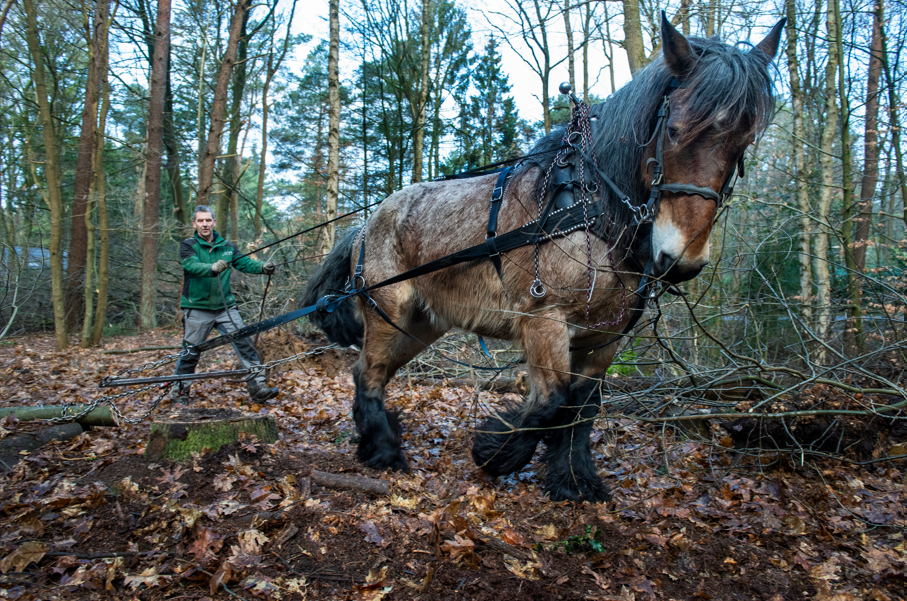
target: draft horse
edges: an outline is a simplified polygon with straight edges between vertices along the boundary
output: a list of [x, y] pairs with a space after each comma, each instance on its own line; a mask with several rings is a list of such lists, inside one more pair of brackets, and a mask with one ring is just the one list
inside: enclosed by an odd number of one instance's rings
[[[398, 417], [384, 408], [385, 386], [398, 369], [453, 327], [522, 344], [529, 373], [530, 392], [523, 403], [487, 417], [477, 429], [472, 454], [477, 465], [492, 476], [512, 473], [529, 463], [540, 440], [545, 443], [546, 491], [553, 500], [607, 501], [609, 491], [595, 469], [589, 437], [602, 401], [600, 383], [615, 355], [620, 334], [632, 318], [646, 278], [673, 285], [695, 277], [709, 261], [709, 236], [718, 210], [746, 150], [771, 121], [774, 109], [770, 64], [776, 54], [784, 21], [777, 23], [761, 44], [743, 49], [713, 39], [686, 39], [662, 16], [662, 54], [607, 100], [588, 109], [583, 146], [566, 146], [563, 130], [544, 137], [501, 183], [499, 175], [415, 184], [389, 196], [360, 228], [349, 231], [310, 280], [304, 295], [307, 306], [332, 291], [379, 282], [463, 248], [484, 243], [490, 198], [500, 203], [495, 231], [508, 232], [537, 220], [562, 186], [553, 185], [566, 164], [573, 168], [571, 205], [596, 215], [572, 231], [504, 252], [490, 260], [470, 261], [370, 291], [327, 314], [314, 314], [314, 321], [336, 343], [362, 345], [354, 371], [356, 389], [353, 411], [359, 433], [358, 458], [369, 467], [406, 470]], [[614, 185], [599, 185], [604, 174], [610, 176]]]

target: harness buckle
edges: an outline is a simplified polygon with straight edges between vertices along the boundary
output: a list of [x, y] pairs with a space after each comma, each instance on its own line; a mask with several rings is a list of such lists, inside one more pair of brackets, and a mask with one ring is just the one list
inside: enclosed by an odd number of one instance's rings
[[661, 184], [663, 180], [664, 175], [661, 171], [656, 171], [654, 175], [653, 180], [651, 184], [652, 187], [657, 186]]
[[530, 288], [530, 294], [535, 298], [542, 298], [547, 295], [547, 290], [539, 279], [535, 279], [532, 284]]
[[491, 199], [491, 202], [497, 202], [501, 200], [503, 195], [503, 186], [499, 186], [494, 188]]

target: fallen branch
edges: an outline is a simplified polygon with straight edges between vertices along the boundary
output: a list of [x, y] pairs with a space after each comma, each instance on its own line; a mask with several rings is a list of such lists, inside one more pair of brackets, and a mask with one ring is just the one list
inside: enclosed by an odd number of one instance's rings
[[154, 346], [152, 347], [144, 347], [132, 349], [114, 349], [102, 351], [102, 354], [128, 354], [141, 352], [165, 350], [180, 350], [182, 346]]
[[70, 423], [51, 427], [37, 432], [11, 436], [0, 440], [0, 471], [9, 471], [22, 457], [22, 451], [30, 452], [54, 440], [64, 441], [74, 438], [83, 432], [82, 426], [77, 423]]
[[528, 554], [517, 548], [499, 539], [492, 537], [480, 539], [480, 542], [487, 546], [505, 554], [524, 561], [528, 561], [532, 559]]
[[380, 495], [386, 495], [390, 493], [390, 486], [388, 482], [357, 475], [335, 474], [312, 470], [310, 477], [312, 482], [325, 487], [356, 490], [364, 491]]
[[[88, 405], [72, 405], [70, 406], [53, 406], [33, 407], [21, 406], [0, 408], [0, 419], [12, 414], [21, 421], [42, 420], [69, 418], [82, 412], [87, 409]], [[110, 427], [118, 425], [109, 406], [99, 406], [74, 420], [82, 426], [101, 426]]]

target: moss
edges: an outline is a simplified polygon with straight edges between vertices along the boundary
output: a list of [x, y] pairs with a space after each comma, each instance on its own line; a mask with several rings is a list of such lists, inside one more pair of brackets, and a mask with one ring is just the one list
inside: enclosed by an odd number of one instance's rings
[[177, 461], [187, 461], [193, 453], [199, 453], [203, 450], [215, 451], [224, 446], [237, 442], [241, 432], [255, 435], [261, 443], [274, 443], [279, 437], [274, 419], [266, 417], [250, 416], [243, 418], [220, 421], [194, 422], [156, 422], [152, 424], [149, 441], [145, 453], [146, 457], [171, 459]]

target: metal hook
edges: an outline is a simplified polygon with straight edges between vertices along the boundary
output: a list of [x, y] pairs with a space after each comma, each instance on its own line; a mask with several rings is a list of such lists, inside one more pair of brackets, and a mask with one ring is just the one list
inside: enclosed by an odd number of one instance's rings
[[543, 298], [547, 294], [547, 290], [539, 279], [535, 279], [530, 288], [530, 293], [533, 297], [538, 298]]

